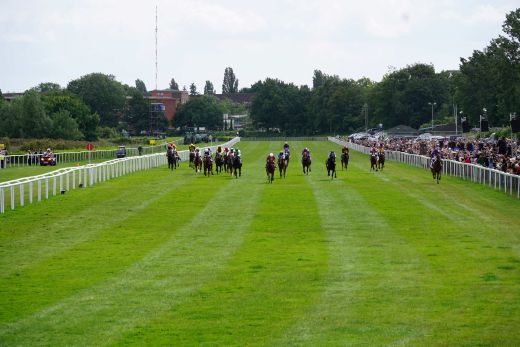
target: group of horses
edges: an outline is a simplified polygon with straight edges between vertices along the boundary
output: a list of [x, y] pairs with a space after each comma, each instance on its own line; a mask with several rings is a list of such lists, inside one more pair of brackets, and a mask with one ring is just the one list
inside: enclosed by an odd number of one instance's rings
[[[279, 170], [280, 178], [285, 178], [286, 173], [290, 160], [290, 155], [289, 151], [285, 151], [284, 156], [279, 157], [276, 163], [273, 161], [267, 160], [266, 165], [267, 182], [272, 183], [274, 179], [275, 170], [277, 165]], [[325, 164], [326, 164], [327, 173], [332, 179], [337, 178], [336, 169], [336, 157], [334, 153], [335, 152], [331, 152], [328, 157]], [[308, 151], [303, 151], [301, 161], [303, 173], [307, 175], [311, 172], [311, 168], [312, 160], [310, 155]], [[343, 169], [347, 170], [349, 160], [349, 156], [348, 152], [342, 152], [341, 159], [342, 171]]]
[[199, 151], [190, 151], [189, 156], [189, 166], [194, 169], [197, 174], [203, 172], [205, 176], [213, 175], [213, 162], [215, 162], [215, 170], [218, 175], [223, 172], [228, 173], [236, 178], [241, 177], [242, 160], [237, 151], [232, 152], [216, 153], [214, 159], [210, 154], [206, 153], [202, 156], [201, 156]]
[[373, 151], [370, 155], [370, 162], [371, 164], [370, 171], [383, 171], [385, 162], [385, 153], [383, 152], [378, 153]]
[[[197, 174], [203, 172], [205, 176], [213, 175], [213, 160], [215, 163], [216, 171], [218, 175], [223, 171], [237, 178], [241, 176], [242, 160], [237, 151], [232, 152], [216, 153], [214, 159], [211, 155], [205, 154], [201, 156], [199, 151], [190, 151], [189, 156], [189, 166], [194, 169]], [[287, 169], [290, 161], [290, 155], [289, 151], [285, 151], [284, 156], [278, 158], [276, 162], [267, 161], [266, 170], [268, 182], [272, 183], [277, 166], [280, 174], [280, 178], [285, 178]], [[370, 154], [370, 171], [383, 171], [385, 163], [385, 156], [384, 152], [378, 153], [375, 152]], [[442, 171], [442, 159], [437, 152], [430, 168], [434, 179], [439, 183]], [[172, 148], [168, 148], [167, 152], [168, 164], [168, 168], [172, 170], [179, 166], [180, 158], [176, 150]], [[337, 178], [336, 169], [336, 157], [333, 151], [326, 160], [326, 165], [327, 173], [332, 179]], [[308, 152], [303, 152], [301, 161], [303, 173], [307, 176], [311, 171], [311, 158]], [[341, 158], [341, 168], [347, 170], [349, 159], [349, 155], [348, 151], [342, 151]]]

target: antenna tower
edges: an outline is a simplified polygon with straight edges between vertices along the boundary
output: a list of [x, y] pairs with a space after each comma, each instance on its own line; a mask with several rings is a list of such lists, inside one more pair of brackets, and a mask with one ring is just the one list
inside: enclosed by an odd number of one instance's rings
[[157, 80], [158, 70], [157, 53], [157, 35], [158, 31], [157, 20], [157, 6], [156, 4], [155, 19], [155, 59], [155, 88], [157, 91]]

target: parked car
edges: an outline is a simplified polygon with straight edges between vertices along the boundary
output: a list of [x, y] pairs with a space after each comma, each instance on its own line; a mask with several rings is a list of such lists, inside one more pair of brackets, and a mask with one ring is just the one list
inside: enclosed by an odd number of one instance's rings
[[119, 146], [117, 150], [116, 151], [116, 157], [118, 158], [122, 158], [126, 157], [126, 147], [124, 146]]

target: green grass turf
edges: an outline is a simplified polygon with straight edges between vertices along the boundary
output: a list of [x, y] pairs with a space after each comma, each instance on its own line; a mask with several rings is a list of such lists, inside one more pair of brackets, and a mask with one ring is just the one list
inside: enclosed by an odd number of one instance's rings
[[[164, 167], [122, 177], [85, 189], [78, 190], [0, 215], [0, 345], [263, 345], [286, 346], [402, 345], [415, 346], [440, 345], [515, 345], [519, 342], [520, 314], [520, 228], [518, 224], [520, 201], [501, 192], [446, 176], [437, 186], [428, 171], [389, 161], [384, 172], [370, 173], [368, 157], [353, 152], [348, 172], [338, 171], [338, 180], [330, 181], [323, 166], [328, 150], [340, 148], [329, 142], [291, 143], [294, 154], [285, 179], [267, 185], [263, 167], [266, 153], [280, 149], [283, 143], [243, 142], [238, 145], [244, 155], [244, 175], [238, 180], [225, 175], [212, 177], [196, 176], [186, 164], [172, 173]], [[307, 145], [313, 153], [312, 171], [308, 177], [302, 174], [296, 153]]]

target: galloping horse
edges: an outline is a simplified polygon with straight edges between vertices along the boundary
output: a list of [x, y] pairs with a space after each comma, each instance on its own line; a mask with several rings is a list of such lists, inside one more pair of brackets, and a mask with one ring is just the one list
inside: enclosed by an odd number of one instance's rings
[[215, 156], [215, 159], [216, 171], [218, 175], [221, 171], [222, 173], [222, 167], [224, 164], [224, 159], [222, 155], [222, 154], [217, 152]]
[[285, 179], [286, 170], [288, 165], [288, 159], [286, 158], [279, 157], [277, 161], [278, 168], [280, 173], [280, 178], [282, 178], [282, 174]]
[[[237, 152], [234, 152], [233, 155], [232, 161], [233, 175], [237, 178], [241, 176], [242, 161], [240, 156], [239, 156]], [[238, 177], [237, 174], [237, 170], [238, 172]]]
[[435, 161], [432, 163], [431, 170], [433, 177], [433, 179], [436, 179], [438, 185], [441, 178], [442, 168], [443, 167], [442, 160], [439, 153], [437, 153], [435, 157]]
[[227, 174], [228, 171], [231, 175], [232, 174], [233, 168], [233, 155], [232, 153], [228, 153], [225, 155], [224, 162], [224, 169]]
[[328, 176], [332, 176], [331, 179], [337, 178], [336, 171], [336, 158], [335, 154], [331, 153], [326, 161], [326, 165]]
[[346, 171], [348, 166], [349, 160], [349, 153], [347, 152], [343, 152], [341, 156], [341, 161], [342, 169], [343, 171], [343, 167], [344, 167]]
[[194, 158], [193, 165], [194, 163], [194, 168], [197, 174], [202, 171], [202, 159], [199, 153], [200, 152], [196, 152], [195, 154], [194, 152]]
[[194, 168], [194, 167], [195, 152], [194, 151], [190, 151], [189, 154], [189, 166], [190, 168]]
[[177, 168], [178, 164], [177, 164], [180, 159], [176, 151], [171, 148], [170, 147], [167, 151], [168, 168], [172, 170]]
[[378, 171], [378, 157], [377, 153], [372, 153], [370, 156], [371, 167], [370, 170], [371, 171], [373, 170]]
[[308, 152], [304, 152], [302, 155], [302, 161], [303, 173], [308, 175], [308, 174], [311, 170], [311, 160], [310, 156]]
[[274, 179], [274, 174], [276, 166], [274, 160], [268, 160], [266, 164], [266, 167], [267, 179], [269, 183], [272, 183]]
[[204, 169], [204, 173], [205, 177], [207, 173], [208, 177], [211, 171], [211, 175], [213, 175], [213, 161], [210, 155], [209, 154], [205, 154], [207, 155], [204, 155], [203, 163]]
[[385, 159], [385, 155], [384, 152], [382, 152], [379, 154], [378, 163], [378, 169], [382, 171], [384, 168]]
[[289, 164], [290, 158], [290, 153], [289, 149], [287, 149], [284, 151], [286, 162], [286, 163], [285, 167], [287, 168]]

